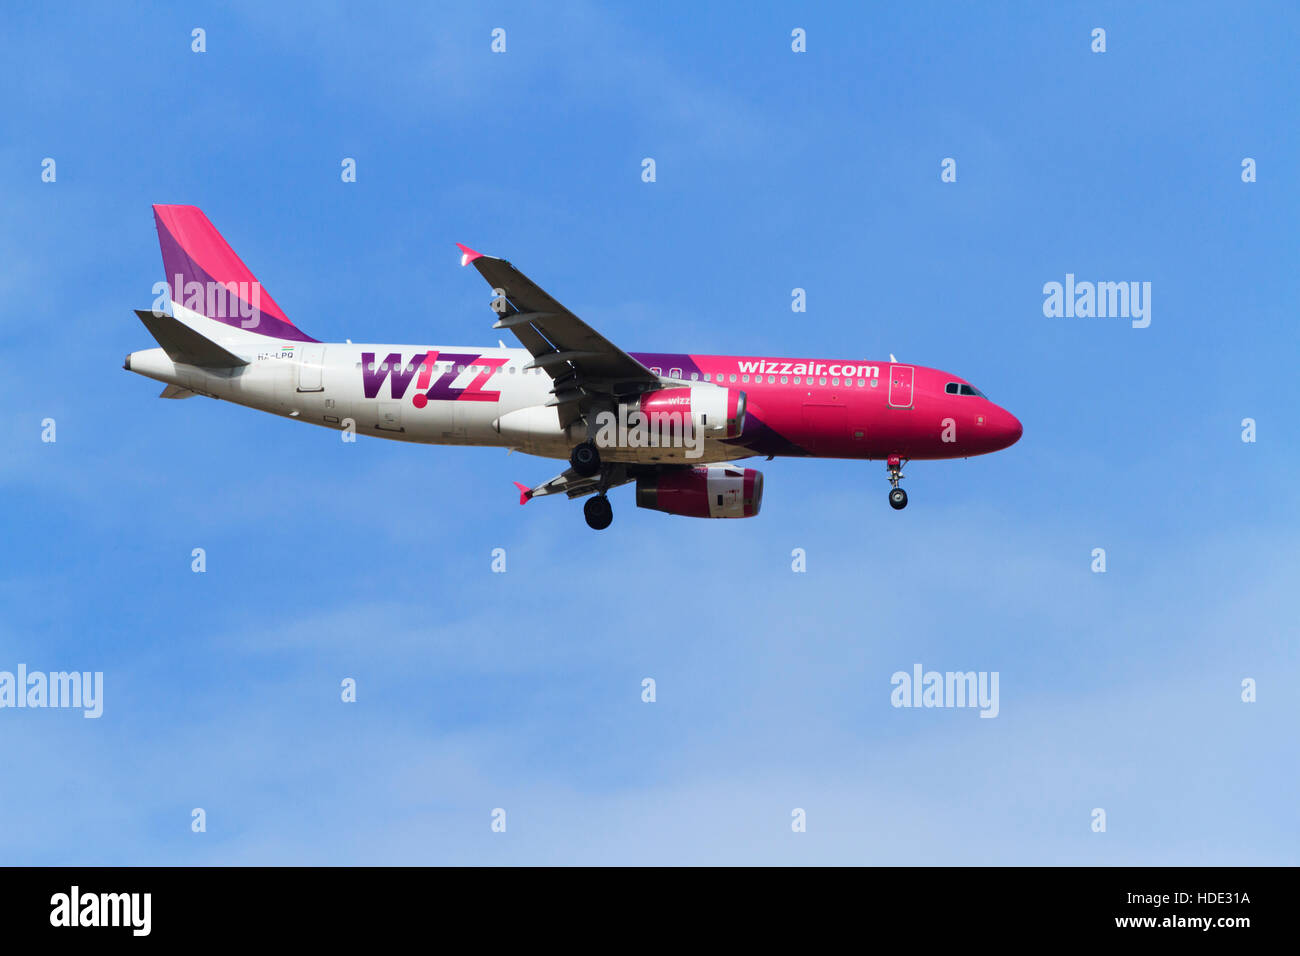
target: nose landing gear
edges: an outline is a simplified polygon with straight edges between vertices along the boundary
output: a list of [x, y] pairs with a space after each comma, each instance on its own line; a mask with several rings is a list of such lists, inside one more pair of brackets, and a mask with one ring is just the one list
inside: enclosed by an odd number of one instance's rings
[[891, 507], [896, 510], [901, 510], [906, 507], [908, 500], [907, 492], [899, 486], [900, 480], [904, 477], [901, 471], [902, 459], [897, 455], [892, 455], [887, 459], [888, 475], [892, 487], [888, 497]]

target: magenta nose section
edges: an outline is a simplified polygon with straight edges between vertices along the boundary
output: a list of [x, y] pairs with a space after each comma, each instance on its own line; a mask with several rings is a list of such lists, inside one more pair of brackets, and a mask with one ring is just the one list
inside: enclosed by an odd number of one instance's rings
[[1000, 448], [1008, 447], [1016, 443], [1021, 437], [1023, 433], [1022, 423], [1013, 415], [1004, 409], [999, 408], [994, 424], [995, 431]]

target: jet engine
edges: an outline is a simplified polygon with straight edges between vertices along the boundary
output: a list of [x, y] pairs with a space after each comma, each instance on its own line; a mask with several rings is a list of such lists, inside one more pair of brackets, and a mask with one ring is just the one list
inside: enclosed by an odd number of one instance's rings
[[741, 518], [756, 516], [760, 509], [763, 487], [763, 474], [757, 470], [724, 465], [711, 465], [661, 471], [653, 476], [639, 478], [636, 483], [636, 505], [640, 507], [683, 516], [705, 518]]
[[626, 406], [627, 411], [639, 411], [646, 416], [651, 427], [657, 426], [664, 422], [678, 423], [689, 419], [693, 428], [702, 430], [705, 436], [711, 439], [729, 439], [738, 437], [743, 431], [747, 400], [743, 390], [702, 383], [690, 386], [661, 389], [642, 394], [637, 401]]

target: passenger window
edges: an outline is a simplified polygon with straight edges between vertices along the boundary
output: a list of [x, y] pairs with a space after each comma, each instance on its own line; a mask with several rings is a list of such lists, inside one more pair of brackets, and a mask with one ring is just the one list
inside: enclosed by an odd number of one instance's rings
[[691, 381], [695, 381], [699, 379], [699, 372], [691, 372]]
[[767, 376], [767, 381], [770, 385], [771, 384], [775, 383], [775, 376], [771, 375]]
[[832, 378], [830, 383], [834, 386], [839, 386], [840, 382], [840, 378]]
[[782, 375], [780, 379], [781, 384], [787, 384], [790, 377]]
[[827, 377], [820, 377], [818, 383], [823, 386], [827, 384]]
[[730, 382], [734, 383], [737, 379], [736, 373], [731, 373], [729, 379]]
[[[741, 376], [741, 381], [745, 383], [749, 383], [749, 378], [748, 374], [746, 374]], [[733, 379], [734, 381], [734, 376]]]

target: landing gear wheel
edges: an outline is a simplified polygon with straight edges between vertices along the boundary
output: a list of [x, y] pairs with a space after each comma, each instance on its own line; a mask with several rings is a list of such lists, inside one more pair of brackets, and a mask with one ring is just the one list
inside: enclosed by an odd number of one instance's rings
[[577, 445], [571, 450], [570, 463], [574, 470], [582, 477], [592, 477], [600, 471], [601, 464], [599, 452], [594, 442], [588, 440]]
[[612, 508], [605, 494], [599, 494], [588, 499], [584, 505], [584, 515], [587, 523], [593, 530], [602, 530], [608, 527], [612, 521]]
[[907, 494], [899, 485], [902, 478], [902, 458], [898, 455], [890, 455], [887, 460], [888, 478], [891, 485], [891, 490], [889, 494], [889, 503], [894, 510], [901, 510], [906, 507], [908, 500]]

